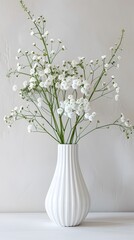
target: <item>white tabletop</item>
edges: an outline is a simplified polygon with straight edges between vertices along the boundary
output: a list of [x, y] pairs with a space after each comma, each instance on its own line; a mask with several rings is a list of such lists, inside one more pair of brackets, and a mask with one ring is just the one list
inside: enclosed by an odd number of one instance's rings
[[82, 225], [76, 227], [72, 227], [68, 228], [60, 227], [51, 222], [48, 218], [46, 214], [42, 213], [4, 213], [0, 215], [0, 240], [53, 240], [51, 239], [58, 240], [117, 240], [134, 240], [134, 213], [90, 213]]

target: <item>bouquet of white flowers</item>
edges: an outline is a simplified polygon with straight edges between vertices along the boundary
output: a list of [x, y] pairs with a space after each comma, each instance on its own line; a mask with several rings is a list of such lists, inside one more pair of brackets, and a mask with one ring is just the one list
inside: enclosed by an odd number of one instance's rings
[[[124, 132], [128, 138], [134, 128], [125, 117], [122, 113], [117, 119], [112, 122], [101, 125], [99, 118], [95, 110], [95, 103], [92, 110], [92, 103], [98, 101], [102, 98], [110, 94], [117, 102], [119, 98], [119, 87], [115, 80], [115, 75], [108, 76], [108, 72], [113, 68], [119, 68], [119, 63], [120, 57], [117, 53], [121, 50], [121, 45], [124, 33], [123, 29], [118, 43], [111, 47], [109, 56], [104, 55], [94, 61], [92, 60], [86, 61], [85, 57], [80, 57], [76, 60], [66, 61], [62, 61], [62, 65], [57, 65], [55, 59], [56, 61], [56, 56], [67, 49], [59, 38], [57, 41], [49, 37], [49, 33], [46, 29], [46, 20], [42, 15], [36, 19], [21, 0], [20, 2], [24, 10], [27, 14], [33, 25], [30, 35], [38, 41], [33, 43], [34, 51], [24, 51], [18, 48], [18, 56], [16, 56], [17, 66], [15, 70], [9, 70], [9, 77], [14, 74], [17, 78], [23, 76], [24, 80], [21, 89], [19, 89], [19, 95], [24, 103], [22, 106], [14, 108], [9, 116], [5, 116], [4, 118], [9, 127], [10, 127], [15, 120], [24, 119], [28, 122], [27, 132], [39, 132], [48, 134], [59, 143], [64, 144], [70, 144], [77, 143], [86, 135], [98, 129], [107, 128], [111, 126], [117, 126]], [[13, 84], [13, 91], [18, 91], [18, 86]], [[102, 80], [105, 76], [105, 82]]]

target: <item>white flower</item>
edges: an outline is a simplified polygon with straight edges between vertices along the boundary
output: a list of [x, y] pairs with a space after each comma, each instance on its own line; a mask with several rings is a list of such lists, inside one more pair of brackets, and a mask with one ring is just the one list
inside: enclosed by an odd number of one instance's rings
[[101, 57], [102, 60], [106, 59], [106, 55], [104, 55], [102, 56]]
[[42, 102], [42, 99], [39, 97], [37, 100], [37, 102]]
[[73, 95], [68, 95], [68, 99], [71, 99], [69, 100], [73, 99]]
[[85, 113], [84, 117], [86, 118], [84, 119], [89, 119], [89, 115], [90, 116], [88, 112], [86, 113]]
[[118, 70], [119, 68], [119, 64], [118, 63], [116, 67], [117, 67]]
[[85, 104], [84, 105], [84, 109], [85, 113], [89, 112], [91, 110], [90, 105], [89, 103]]
[[30, 75], [33, 75], [35, 73], [35, 69], [33, 68], [31, 69], [30, 70]]
[[19, 57], [17, 56], [14, 58], [17, 60], [19, 60]]
[[113, 49], [113, 47], [108, 48], [110, 49], [111, 52]]
[[44, 37], [48, 36], [49, 32], [47, 30], [43, 35], [42, 33], [42, 37]]
[[14, 106], [14, 111], [17, 111], [18, 109], [17, 105], [15, 108]]
[[49, 69], [48, 67], [44, 69], [44, 73], [47, 74], [51, 73], [50, 72], [50, 67]]
[[34, 35], [34, 31], [31, 31], [30, 35], [33, 36]]
[[18, 52], [19, 53], [21, 53], [21, 49], [19, 47]]
[[117, 93], [115, 96], [115, 101], [118, 101], [119, 97], [119, 95]]
[[62, 108], [58, 108], [57, 111], [57, 112], [60, 116], [63, 112], [63, 109]]
[[120, 60], [121, 60], [121, 56], [118, 56], [117, 59]]
[[93, 64], [93, 60], [90, 60], [90, 64]]
[[76, 110], [76, 114], [79, 116], [83, 113], [79, 110]]
[[79, 62], [80, 61], [82, 61], [86, 58], [84, 57], [78, 57]]
[[75, 60], [72, 60], [71, 64], [73, 68], [76, 67], [77, 63]]
[[40, 109], [42, 105], [42, 102], [38, 102], [37, 105]]
[[114, 89], [115, 87], [116, 89], [118, 85], [115, 81], [113, 84]]
[[70, 104], [66, 105], [65, 106], [65, 112], [68, 113], [72, 112], [72, 108], [71, 108]]
[[31, 84], [31, 82], [35, 83], [36, 81], [37, 80], [33, 77], [31, 77], [29, 81]]
[[29, 86], [29, 90], [33, 89], [35, 87], [35, 83], [33, 82], [31, 82]]
[[63, 50], [65, 50], [65, 46], [63, 44], [62, 49]]
[[85, 94], [85, 96], [87, 92], [85, 88], [83, 86], [81, 89], [81, 93]]
[[120, 88], [118, 86], [116, 89], [116, 93], [119, 93]]
[[54, 41], [54, 39], [50, 39], [50, 42], [53, 43]]
[[123, 124], [125, 121], [125, 119], [123, 115], [120, 119]]
[[21, 66], [19, 64], [17, 67], [17, 71], [19, 72], [21, 70]]
[[51, 55], [55, 54], [55, 51], [53, 50], [52, 49], [50, 53]]
[[91, 114], [88, 118], [88, 119], [91, 123], [93, 120], [93, 116]]
[[77, 89], [78, 87], [79, 86], [75, 83], [73, 83], [72, 86], [73, 89]]
[[96, 112], [94, 112], [91, 114], [94, 118], [96, 116]]
[[19, 110], [19, 114], [23, 109], [23, 106], [20, 106]]
[[62, 43], [61, 39], [57, 39], [59, 43]]
[[37, 58], [37, 56], [35, 55], [31, 58], [35, 61]]
[[84, 81], [84, 88], [87, 90], [89, 90], [90, 86], [90, 84], [86, 81]]
[[127, 128], [129, 125], [128, 121], [125, 121], [124, 124]]
[[13, 91], [17, 91], [17, 85], [13, 85], [12, 89]]
[[103, 66], [106, 68], [110, 67], [109, 66], [109, 64], [107, 63]]
[[116, 76], [112, 75], [111, 78], [114, 79], [115, 77]]
[[25, 80], [23, 83], [23, 87], [26, 88], [28, 84], [29, 83]]
[[33, 125], [29, 124], [31, 125], [28, 125], [27, 129], [28, 133], [31, 133], [33, 128]]
[[70, 113], [67, 113], [68, 118], [72, 118], [73, 114], [73, 112], [68, 112]]

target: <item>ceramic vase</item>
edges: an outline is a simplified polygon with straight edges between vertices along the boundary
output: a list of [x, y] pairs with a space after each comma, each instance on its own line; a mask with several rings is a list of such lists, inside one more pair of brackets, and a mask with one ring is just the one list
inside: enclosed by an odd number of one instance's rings
[[61, 226], [69, 227], [79, 225], [87, 215], [89, 211], [90, 203], [90, 199], [88, 191], [85, 183], [83, 178], [79, 163], [78, 156], [78, 144], [59, 144], [58, 146], [57, 163], [54, 175], [49, 189], [46, 197], [45, 204], [46, 211], [50, 219], [56, 223]]

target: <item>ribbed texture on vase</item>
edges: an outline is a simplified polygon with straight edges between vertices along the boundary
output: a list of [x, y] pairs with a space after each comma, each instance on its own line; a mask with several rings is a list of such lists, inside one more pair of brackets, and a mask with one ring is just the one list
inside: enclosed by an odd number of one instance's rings
[[72, 144], [68, 145], [66, 144], [58, 144], [58, 152], [56, 169], [49, 189], [46, 197], [45, 204], [46, 209], [47, 213], [51, 220], [62, 226], [72, 226], [79, 225], [81, 221], [85, 218], [89, 210], [90, 202], [88, 191], [83, 178], [80, 168], [78, 160], [78, 144]]

